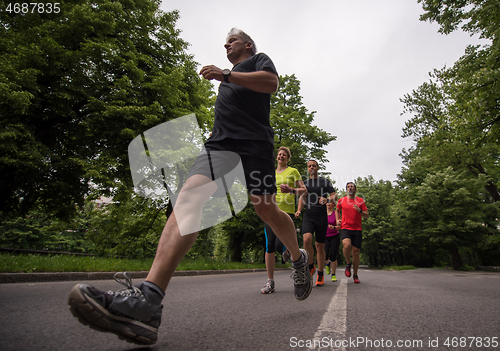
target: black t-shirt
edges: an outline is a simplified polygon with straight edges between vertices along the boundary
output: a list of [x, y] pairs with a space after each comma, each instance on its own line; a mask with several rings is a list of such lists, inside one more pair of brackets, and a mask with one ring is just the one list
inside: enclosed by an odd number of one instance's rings
[[[214, 127], [209, 141], [219, 141], [227, 138], [236, 139], [244, 139], [258, 141], [264, 141], [274, 144], [274, 133], [269, 122], [271, 93], [259, 93], [232, 83], [220, 82], [218, 95], [215, 104], [215, 112]], [[271, 59], [265, 53], [259, 53], [235, 65], [231, 71], [236, 72], [269, 71], [278, 75], [275, 67]]]
[[309, 214], [316, 213], [326, 213], [326, 204], [319, 204], [319, 198], [323, 197], [328, 199], [330, 194], [337, 191], [336, 190], [328, 179], [321, 177], [314, 179], [308, 179], [304, 181], [306, 187], [308, 192], [305, 198], [305, 207]]

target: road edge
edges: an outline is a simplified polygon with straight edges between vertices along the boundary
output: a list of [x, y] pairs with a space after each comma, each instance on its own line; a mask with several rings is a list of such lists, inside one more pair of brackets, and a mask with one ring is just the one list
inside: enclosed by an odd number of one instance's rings
[[[94, 280], [108, 280], [113, 279], [113, 277], [116, 272], [47, 272], [43, 273], [0, 273], [0, 284], [15, 283], [53, 282], [58, 281], [71, 281]], [[246, 269], [224, 270], [204, 270], [182, 271], [176, 271], [173, 276], [193, 276], [206, 275], [223, 274], [242, 273], [265, 272], [266, 268], [261, 268], [259, 269]], [[145, 279], [149, 271], [140, 271], [138, 272], [127, 272], [132, 279]], [[287, 270], [290, 268], [278, 268], [275, 270]]]

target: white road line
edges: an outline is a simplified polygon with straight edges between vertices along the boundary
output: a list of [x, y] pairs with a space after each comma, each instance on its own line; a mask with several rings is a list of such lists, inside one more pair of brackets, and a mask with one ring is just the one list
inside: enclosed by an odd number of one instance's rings
[[328, 340], [331, 345], [330, 338], [334, 344], [336, 340], [344, 341], [346, 334], [346, 325], [347, 303], [347, 279], [341, 279], [339, 283], [340, 284], [332, 298], [325, 313], [322, 318], [322, 320], [314, 336], [315, 345], [308, 350], [324, 350], [328, 349], [345, 351], [345, 347], [342, 346], [338, 348], [322, 347], [326, 343], [321, 343], [322, 339]]

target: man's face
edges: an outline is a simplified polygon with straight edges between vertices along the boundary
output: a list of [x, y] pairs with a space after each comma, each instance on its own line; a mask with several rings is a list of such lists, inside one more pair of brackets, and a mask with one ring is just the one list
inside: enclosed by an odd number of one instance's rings
[[228, 58], [230, 62], [232, 62], [231, 58], [236, 58], [243, 54], [245, 51], [248, 43], [245, 43], [241, 37], [241, 36], [237, 35], [233, 35], [228, 38], [228, 39], [225, 45], [224, 46], [226, 49], [227, 58]]
[[355, 185], [350, 183], [351, 184], [347, 184], [346, 189], [348, 195], [354, 195], [356, 193], [356, 189]]
[[309, 163], [308, 161], [307, 167], [308, 171], [311, 176], [313, 176], [317, 175], [318, 169], [318, 164], [317, 166], [316, 162], [310, 161]]

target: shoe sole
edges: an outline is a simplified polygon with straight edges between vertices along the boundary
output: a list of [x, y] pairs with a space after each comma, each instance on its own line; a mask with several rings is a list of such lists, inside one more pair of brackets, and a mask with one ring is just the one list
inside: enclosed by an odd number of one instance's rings
[[[301, 301], [305, 300], [309, 296], [312, 291], [313, 283], [313, 278], [309, 269], [306, 268], [306, 273], [307, 277], [308, 275], [309, 284], [309, 288], [307, 292], [301, 297], [299, 297], [295, 296], [297, 300]], [[301, 252], [304, 252], [305, 256], [305, 263], [306, 267], [309, 261], [309, 255], [307, 251], [305, 250], [301, 250]]]
[[142, 345], [151, 345], [157, 342], [158, 329], [147, 325], [141, 322], [128, 318], [119, 316], [112, 314], [90, 298], [80, 290], [80, 285], [76, 285], [72, 290], [69, 296], [68, 301], [71, 313], [77, 318], [80, 323], [100, 332], [107, 332], [115, 334], [122, 340], [132, 343]]

